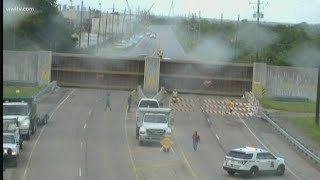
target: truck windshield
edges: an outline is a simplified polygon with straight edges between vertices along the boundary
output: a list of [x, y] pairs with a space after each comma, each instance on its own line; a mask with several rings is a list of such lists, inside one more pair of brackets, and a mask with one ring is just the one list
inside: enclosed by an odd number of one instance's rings
[[138, 106], [141, 108], [159, 108], [159, 106], [157, 102], [155, 101], [141, 101], [140, 105]]
[[144, 121], [144, 122], [149, 123], [167, 123], [166, 117], [165, 116], [155, 115], [146, 115]]
[[10, 135], [4, 135], [3, 138], [3, 143], [5, 143], [14, 144], [15, 142], [14, 136]]
[[27, 115], [27, 106], [23, 105], [7, 105], [3, 106], [3, 115], [25, 115], [23, 116]]

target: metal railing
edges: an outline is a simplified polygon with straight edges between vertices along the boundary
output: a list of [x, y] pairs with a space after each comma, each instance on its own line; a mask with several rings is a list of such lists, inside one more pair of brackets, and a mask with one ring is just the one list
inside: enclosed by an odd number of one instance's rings
[[158, 100], [158, 102], [162, 101], [164, 98], [165, 91], [164, 87], [161, 87], [161, 89], [153, 98]]
[[38, 93], [32, 97], [36, 100], [34, 101], [36, 101], [43, 95], [47, 93], [48, 92], [52, 92], [56, 87], [57, 89], [57, 81], [53, 81], [49, 84]]
[[262, 111], [259, 110], [258, 114], [265, 120], [266, 120], [287, 139], [302, 151], [309, 157], [313, 160], [317, 162], [318, 163], [320, 163], [320, 157], [318, 156], [308, 149], [297, 140], [293, 137], [290, 135], [283, 129], [278, 125], [269, 117]]
[[139, 100], [143, 98], [147, 98], [146, 97], [143, 92], [141, 86], [142, 85], [139, 85], [137, 91], [139, 99]]
[[252, 92], [247, 92], [246, 91], [245, 96], [247, 100], [250, 104], [252, 106], [254, 106], [255, 112], [258, 116], [269, 123], [279, 132], [288, 140], [298, 148], [307, 156], [309, 157], [317, 163], [320, 163], [320, 157], [315, 154], [302, 144], [295, 138], [282, 128], [273, 120], [261, 110], [259, 102], [256, 98]]

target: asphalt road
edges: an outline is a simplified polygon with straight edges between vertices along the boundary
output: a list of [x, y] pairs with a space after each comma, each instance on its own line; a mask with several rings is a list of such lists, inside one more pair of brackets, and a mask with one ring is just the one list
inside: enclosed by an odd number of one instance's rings
[[186, 57], [182, 47], [181, 46], [177, 40], [175, 35], [171, 27], [172, 26], [166, 25], [153, 25], [148, 28], [149, 31], [154, 32], [157, 34], [156, 38], [154, 39], [147, 36], [144, 36], [144, 37], [128, 54], [128, 56], [136, 57], [137, 56], [144, 55], [157, 57], [157, 52], [158, 50], [162, 50], [165, 58], [177, 59]]
[[[140, 146], [135, 138], [135, 105], [129, 113], [125, 112], [128, 92], [120, 91], [111, 91], [112, 101], [111, 105], [112, 111], [104, 111], [104, 96], [106, 91], [102, 90], [82, 89], [60, 89], [57, 93], [46, 99], [47, 102], [59, 102], [54, 110], [48, 124], [38, 130], [37, 135], [32, 140], [25, 143], [25, 148], [20, 158], [18, 168], [9, 168], [4, 172], [3, 179], [12, 180], [73, 179], [77, 180], [98, 179], [150, 179], [154, 180], [163, 179], [196, 179], [201, 180], [218, 179], [244, 179], [239, 176], [229, 176], [222, 168], [225, 152], [232, 148], [248, 145], [257, 146], [265, 145], [275, 154], [286, 158], [289, 168], [282, 177], [267, 174], [259, 176], [258, 179], [318, 179], [320, 172], [290, 147], [280, 136], [273, 132], [272, 128], [256, 117], [241, 117], [230, 115], [221, 115], [211, 114], [212, 126], [209, 126], [200, 108], [198, 96], [184, 96], [193, 100], [192, 112], [175, 112], [173, 128], [174, 132], [174, 145], [171, 151], [167, 153], [161, 151], [161, 146], [157, 143]], [[196, 129], [202, 138], [198, 151], [193, 152], [191, 136]]]

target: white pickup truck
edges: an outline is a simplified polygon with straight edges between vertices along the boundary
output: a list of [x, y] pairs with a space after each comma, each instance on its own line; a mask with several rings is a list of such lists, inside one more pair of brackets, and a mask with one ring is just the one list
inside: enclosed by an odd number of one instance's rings
[[143, 117], [139, 116], [140, 111], [138, 110], [141, 108], [160, 108], [159, 101], [158, 103], [157, 99], [151, 98], [141, 98], [139, 102], [137, 111], [136, 112], [136, 139], [138, 139], [139, 133], [139, 129], [141, 125], [141, 124], [137, 123], [139, 122], [139, 117], [142, 120]]
[[137, 123], [136, 138], [139, 140], [139, 144], [142, 145], [146, 142], [159, 142], [165, 137], [171, 137], [172, 132], [171, 128], [170, 117], [171, 108], [139, 108], [138, 111], [139, 116], [138, 116], [136, 125]]

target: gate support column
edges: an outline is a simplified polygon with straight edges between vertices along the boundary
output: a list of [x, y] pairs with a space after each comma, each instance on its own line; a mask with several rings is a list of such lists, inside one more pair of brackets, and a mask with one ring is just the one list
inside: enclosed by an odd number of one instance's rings
[[145, 58], [145, 65], [144, 80], [144, 84], [143, 89], [146, 96], [148, 97], [156, 95], [159, 90], [159, 86], [160, 70], [160, 59], [158, 58], [147, 57], [149, 58]]
[[267, 80], [266, 82], [267, 76], [267, 65], [264, 63], [254, 63], [253, 66], [253, 75], [252, 90], [254, 94], [255, 95], [259, 97], [266, 96], [267, 94], [266, 90]]

